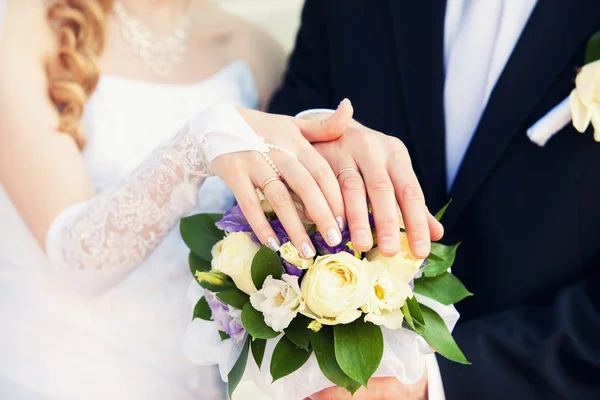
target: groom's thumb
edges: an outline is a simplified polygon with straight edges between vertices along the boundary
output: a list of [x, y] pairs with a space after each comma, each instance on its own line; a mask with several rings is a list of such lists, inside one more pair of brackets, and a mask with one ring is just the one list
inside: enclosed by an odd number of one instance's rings
[[319, 113], [309, 114], [301, 118], [293, 118], [304, 137], [310, 142], [321, 142], [334, 140], [343, 135], [352, 119], [354, 110], [350, 100], [344, 99], [333, 114], [330, 114], [328, 118], [323, 114]]

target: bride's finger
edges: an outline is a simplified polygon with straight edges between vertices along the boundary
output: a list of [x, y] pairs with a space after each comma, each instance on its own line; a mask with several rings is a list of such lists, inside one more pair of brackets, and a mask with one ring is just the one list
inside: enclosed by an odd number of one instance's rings
[[272, 168], [265, 162], [253, 166], [254, 171], [252, 178], [255, 185], [261, 189], [265, 197], [270, 204], [293, 244], [304, 258], [312, 258], [316, 253], [311, 241], [301, 221], [291, 195], [286, 186], [280, 179]]
[[333, 115], [326, 119], [311, 119], [310, 115], [300, 118], [292, 118], [305, 138], [311, 143], [335, 140], [344, 133], [348, 125], [352, 120], [354, 110], [350, 100], [344, 98]]
[[[302, 201], [304, 206], [312, 221], [316, 224], [318, 229], [322, 234], [327, 243], [331, 246], [336, 246], [342, 241], [341, 232], [335, 217], [321, 189], [311, 174], [299, 160], [285, 153], [278, 153], [271, 155], [288, 185], [292, 190]], [[334, 178], [332, 186], [340, 187], [336, 184]]]

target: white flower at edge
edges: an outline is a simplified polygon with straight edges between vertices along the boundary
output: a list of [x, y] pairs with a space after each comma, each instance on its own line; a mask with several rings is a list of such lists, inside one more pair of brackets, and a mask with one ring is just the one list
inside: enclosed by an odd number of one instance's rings
[[306, 307], [302, 314], [325, 325], [348, 324], [361, 316], [360, 308], [371, 298], [372, 289], [372, 274], [368, 262], [361, 260], [346, 252], [317, 257], [314, 264], [304, 275], [301, 286], [301, 292], [306, 303]]
[[401, 310], [407, 299], [413, 296], [409, 283], [418, 271], [423, 261], [414, 257], [410, 251], [408, 240], [406, 233], [400, 233], [400, 251], [395, 257], [384, 257], [376, 247], [367, 253], [367, 257], [373, 272], [373, 289], [371, 298], [361, 309], [366, 313], [365, 320], [378, 325], [382, 325], [389, 329], [398, 329], [402, 327], [403, 317]]
[[277, 332], [281, 332], [288, 327], [292, 320], [297, 316], [298, 312], [303, 311], [305, 306], [300, 289], [298, 281], [298, 277], [286, 274], [282, 274], [282, 280], [274, 279], [270, 274], [265, 280], [261, 289], [250, 296], [251, 305], [257, 310], [263, 313], [266, 325], [267, 325]]
[[287, 242], [280, 247], [280, 255], [284, 260], [293, 265], [301, 269], [305, 270], [310, 268], [314, 263], [314, 259], [305, 259], [300, 256], [298, 251], [295, 247], [291, 242]]
[[579, 132], [583, 133], [588, 127], [591, 122], [594, 127], [594, 139], [600, 143], [600, 60], [585, 65], [578, 74], [576, 78], [576, 88], [571, 92], [570, 99], [570, 106], [572, 115], [573, 125]]
[[235, 232], [229, 234], [215, 245], [212, 250], [212, 260], [211, 264], [213, 269], [220, 271], [231, 277], [237, 287], [246, 294], [251, 294], [257, 291], [252, 280], [251, 273], [251, 265], [254, 257], [261, 247], [253, 241], [249, 233], [243, 232]]

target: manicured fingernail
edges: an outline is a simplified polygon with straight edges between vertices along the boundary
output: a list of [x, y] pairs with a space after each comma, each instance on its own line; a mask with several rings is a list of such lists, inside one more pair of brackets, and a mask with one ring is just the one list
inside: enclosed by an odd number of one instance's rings
[[316, 254], [316, 253], [312, 245], [307, 242], [303, 242], [305, 243], [302, 243], [301, 248], [304, 258], [307, 259], [313, 258]]
[[339, 216], [335, 218], [337, 225], [341, 232], [345, 230], [345, 222], [343, 218]]
[[271, 237], [267, 239], [267, 244], [270, 249], [274, 251], [279, 251], [280, 246], [276, 239], [275, 239]]
[[394, 240], [392, 237], [388, 236], [383, 236], [385, 237], [378, 238], [378, 245], [380, 249], [389, 254], [393, 253], [397, 253], [399, 250], [399, 242], [398, 240]]
[[337, 229], [333, 228], [332, 228], [328, 230], [327, 235], [329, 245], [333, 246], [337, 246], [341, 241], [341, 236]]
[[353, 236], [353, 240], [354, 244], [355, 244], [362, 247], [366, 247], [370, 245], [372, 239], [372, 235], [369, 231], [362, 229], [358, 229], [360, 230], [355, 231]]
[[430, 244], [425, 241], [416, 241], [414, 244], [414, 253], [418, 253], [418, 257], [425, 257], [429, 254], [430, 248], [429, 250], [429, 245]]

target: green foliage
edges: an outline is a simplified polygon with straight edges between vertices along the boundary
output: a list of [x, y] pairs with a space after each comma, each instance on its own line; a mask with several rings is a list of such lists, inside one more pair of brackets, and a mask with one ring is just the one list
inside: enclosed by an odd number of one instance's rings
[[260, 370], [262, 363], [266, 347], [266, 340], [262, 339], [256, 339], [251, 341], [251, 346], [252, 354], [256, 363]]
[[224, 237], [224, 232], [217, 228], [214, 224], [224, 217], [222, 214], [199, 214], [184, 218], [180, 222], [180, 232], [183, 239], [186, 244], [191, 251], [202, 259], [209, 261], [212, 259], [211, 251], [214, 245]]
[[298, 347], [285, 336], [282, 336], [274, 350], [270, 366], [270, 372], [274, 382], [279, 379], [288, 375], [299, 369], [308, 360], [313, 350], [306, 350]]
[[452, 246], [448, 246], [438, 243], [431, 243], [431, 252], [427, 259], [427, 264], [422, 267], [423, 274], [427, 277], [434, 277], [442, 274], [450, 268], [454, 262], [456, 254], [456, 251], [460, 243]]
[[423, 277], [415, 280], [414, 292], [430, 298], [439, 302], [445, 305], [449, 305], [457, 303], [467, 297], [473, 295], [465, 287], [458, 278], [449, 272], [446, 272], [442, 274], [431, 278]]
[[334, 343], [335, 357], [342, 371], [352, 379], [367, 387], [368, 381], [378, 367], [382, 358], [384, 345], [382, 332], [380, 327], [368, 322], [364, 322], [361, 318], [349, 324], [334, 325]]
[[201, 297], [197, 303], [194, 308], [193, 315], [193, 319], [198, 318], [208, 321], [210, 321], [212, 317], [212, 313], [210, 308], [205, 297]]
[[247, 294], [236, 288], [225, 290], [217, 293], [217, 297], [222, 301], [227, 304], [241, 310], [245, 304], [249, 302], [249, 297]]
[[280, 257], [274, 251], [264, 245], [253, 258], [251, 266], [251, 276], [254, 284], [257, 289], [261, 289], [266, 278], [270, 275], [275, 279], [281, 279], [283, 269]]
[[433, 310], [425, 305], [420, 305], [426, 322], [425, 329], [422, 335], [430, 346], [443, 356], [450, 360], [463, 364], [470, 364], [454, 340], [445, 323], [441, 317]]
[[336, 359], [334, 348], [334, 335], [332, 327], [324, 327], [318, 332], [309, 331], [310, 343], [315, 355], [321, 371], [330, 381], [336, 385], [343, 387], [353, 394], [360, 388], [360, 384], [352, 379], [342, 371]]
[[228, 375], [228, 393], [230, 398], [231, 398], [241, 379], [244, 373], [246, 367], [248, 355], [250, 344], [250, 340], [248, 337], [245, 342], [242, 350], [240, 355], [238, 359], [231, 370]]
[[252, 307], [251, 303], [249, 301], [243, 308], [241, 317], [242, 323], [248, 334], [252, 336], [253, 339], [269, 339], [277, 337], [279, 333], [274, 331], [273, 329], [266, 325], [263, 314]]
[[439, 222], [445, 214], [448, 208], [452, 202], [452, 199], [450, 199], [446, 205], [437, 213], [436, 213], [435, 217]]
[[592, 36], [589, 40], [587, 44], [585, 59], [585, 64], [588, 64], [598, 60], [600, 60], [600, 31]]
[[307, 328], [311, 321], [310, 319], [300, 314], [298, 314], [292, 321], [288, 327], [284, 331], [289, 340], [299, 347], [305, 350], [309, 350], [309, 333], [311, 330]]
[[219, 271], [215, 270], [211, 270], [207, 272], [196, 271], [195, 277], [201, 287], [212, 292], [217, 293], [225, 290], [234, 289], [235, 285], [229, 276]]

